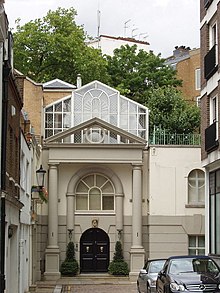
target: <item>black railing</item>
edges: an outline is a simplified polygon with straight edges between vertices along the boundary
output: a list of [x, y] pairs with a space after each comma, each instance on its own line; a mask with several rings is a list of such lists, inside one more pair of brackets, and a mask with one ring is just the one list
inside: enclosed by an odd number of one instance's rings
[[209, 126], [209, 127], [205, 129], [205, 150], [208, 152], [210, 152], [214, 150], [218, 147], [219, 144], [218, 139], [216, 133], [216, 127], [217, 125], [215, 121], [214, 123]]
[[214, 45], [211, 49], [206, 55], [204, 59], [204, 68], [205, 78], [208, 79], [217, 71], [216, 58], [216, 45]]

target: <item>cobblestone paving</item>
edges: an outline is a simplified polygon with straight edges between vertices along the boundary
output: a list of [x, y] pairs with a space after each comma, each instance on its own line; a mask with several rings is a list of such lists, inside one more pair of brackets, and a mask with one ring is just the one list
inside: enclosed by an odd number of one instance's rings
[[111, 292], [118, 293], [137, 293], [136, 284], [137, 283], [133, 283], [129, 284], [99, 284], [87, 285], [83, 284], [79, 285], [67, 285], [63, 286], [62, 293], [107, 293]]

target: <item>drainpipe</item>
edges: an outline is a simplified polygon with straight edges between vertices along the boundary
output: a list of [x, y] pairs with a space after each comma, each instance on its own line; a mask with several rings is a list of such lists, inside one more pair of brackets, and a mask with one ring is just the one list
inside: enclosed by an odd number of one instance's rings
[[0, 243], [0, 257], [1, 261], [0, 268], [1, 272], [0, 289], [0, 293], [3, 293], [5, 289], [5, 274], [4, 270], [5, 264], [5, 224], [5, 197], [4, 192], [6, 189], [6, 148], [7, 136], [7, 132], [8, 108], [8, 85], [9, 77], [11, 70], [10, 66], [6, 63], [3, 68], [3, 88], [2, 109], [2, 142], [1, 159], [2, 157], [1, 164], [1, 189], [2, 193], [1, 198], [1, 220], [0, 227], [1, 231], [0, 238], [1, 236]]

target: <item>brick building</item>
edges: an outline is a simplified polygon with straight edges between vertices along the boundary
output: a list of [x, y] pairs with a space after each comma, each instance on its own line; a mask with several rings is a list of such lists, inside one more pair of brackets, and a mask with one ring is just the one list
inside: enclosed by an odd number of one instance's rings
[[201, 35], [201, 103], [202, 119], [201, 124], [202, 146], [201, 154], [202, 158], [202, 163], [206, 170], [206, 235], [206, 249], [209, 254], [216, 256], [220, 254], [220, 232], [218, 224], [220, 220], [219, 187], [220, 185], [220, 157], [219, 136], [220, 132], [219, 123], [220, 113], [219, 108], [220, 104], [219, 100], [220, 94], [219, 73], [220, 53], [218, 44], [220, 43], [220, 31], [219, 27], [220, 13], [220, 0], [200, 0], [200, 18], [201, 23], [200, 27]]
[[181, 46], [177, 46], [173, 52], [173, 55], [167, 58], [165, 63], [173, 67], [177, 72], [177, 78], [182, 80], [182, 87], [179, 88], [183, 94], [184, 98], [191, 103], [196, 103], [198, 104], [200, 96], [200, 49], [192, 49], [192, 51], [189, 47]]

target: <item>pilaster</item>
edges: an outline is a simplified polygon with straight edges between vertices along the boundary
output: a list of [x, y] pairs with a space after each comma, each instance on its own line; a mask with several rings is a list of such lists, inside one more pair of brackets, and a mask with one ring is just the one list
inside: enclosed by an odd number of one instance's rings
[[51, 164], [49, 167], [49, 189], [48, 212], [48, 244], [47, 248], [45, 252], [45, 271], [44, 275], [46, 280], [56, 280], [60, 278], [59, 265], [59, 253], [60, 253], [58, 245], [58, 192], [57, 194], [58, 186], [58, 164]]
[[136, 278], [139, 272], [140, 268], [142, 268], [144, 264], [145, 258], [145, 251], [142, 245], [142, 165], [134, 165], [133, 168], [133, 177], [132, 204], [132, 246], [130, 252], [130, 273], [129, 275], [131, 280], [136, 280]]

